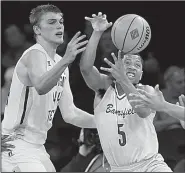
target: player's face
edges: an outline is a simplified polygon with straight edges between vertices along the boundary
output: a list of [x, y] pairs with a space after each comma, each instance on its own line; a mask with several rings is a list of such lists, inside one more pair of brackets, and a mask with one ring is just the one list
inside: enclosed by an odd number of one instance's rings
[[41, 18], [39, 26], [40, 30], [40, 34], [46, 41], [57, 44], [61, 44], [63, 43], [64, 27], [64, 23], [63, 25], [64, 20], [61, 13], [57, 13], [49, 12], [41, 16]]
[[134, 84], [140, 83], [139, 82], [142, 76], [143, 71], [142, 70], [142, 65], [141, 58], [137, 55], [125, 55], [123, 59], [124, 65], [126, 70], [126, 74], [129, 80]]
[[180, 71], [182, 72], [178, 72], [174, 73], [174, 75], [171, 80], [170, 84], [174, 90], [178, 95], [185, 94], [185, 78], [184, 71]]

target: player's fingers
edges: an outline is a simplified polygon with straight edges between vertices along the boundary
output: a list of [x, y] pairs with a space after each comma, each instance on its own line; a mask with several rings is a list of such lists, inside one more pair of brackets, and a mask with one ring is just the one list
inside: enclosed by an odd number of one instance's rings
[[176, 102], [176, 105], [180, 106], [179, 102]]
[[93, 19], [95, 16], [96, 18], [96, 14], [92, 14]]
[[146, 96], [148, 99], [151, 95], [149, 93], [142, 89], [137, 88], [136, 90], [142, 95]]
[[117, 58], [114, 53], [111, 53], [111, 56], [113, 57], [115, 64], [117, 62]]
[[179, 96], [179, 105], [185, 107], [185, 102], [184, 104], [182, 96]]
[[77, 44], [77, 43], [87, 37], [85, 36], [87, 35], [83, 35], [75, 39], [72, 43], [73, 45]]
[[113, 23], [111, 22], [109, 22], [107, 26], [107, 29], [112, 26]]
[[110, 62], [107, 58], [104, 58], [104, 60], [110, 67], [115, 68], [115, 65]]
[[83, 48], [76, 50], [76, 55], [84, 51], [85, 51], [86, 47], [83, 47]]
[[133, 99], [135, 100], [130, 99], [132, 100], [129, 100], [129, 103], [135, 105], [135, 107], [138, 105], [145, 105], [142, 100], [136, 99], [138, 100]]
[[93, 19], [94, 18], [86, 17], [85, 16], [85, 20], [87, 20], [91, 22]]
[[135, 98], [139, 99], [141, 96], [139, 94], [131, 93], [129, 95], [130, 97], [135, 99]]
[[137, 108], [146, 108], [148, 107], [144, 104], [138, 104], [134, 107]]
[[185, 106], [185, 95], [181, 94], [181, 97], [184, 104]]
[[120, 49], [118, 52], [118, 59], [121, 59], [122, 54]]
[[106, 19], [107, 15], [105, 14], [103, 14], [102, 17], [104, 19]]
[[80, 31], [76, 33], [72, 38], [70, 42], [71, 43], [72, 43], [78, 38], [81, 33]]
[[79, 43], [74, 47], [78, 49], [80, 47], [87, 44], [88, 42], [88, 40], [86, 40], [84, 41]]
[[101, 17], [102, 16], [102, 12], [98, 12], [98, 16]]
[[110, 68], [100, 67], [101, 70], [111, 73], [112, 69]]

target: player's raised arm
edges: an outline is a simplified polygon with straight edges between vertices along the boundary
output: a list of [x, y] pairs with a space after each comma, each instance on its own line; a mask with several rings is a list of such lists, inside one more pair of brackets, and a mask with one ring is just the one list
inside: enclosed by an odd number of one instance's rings
[[80, 32], [78, 32], [71, 40], [68, 45], [64, 56], [51, 70], [47, 71], [46, 66], [47, 68], [47, 60], [45, 54], [40, 51], [36, 50], [31, 50], [28, 54], [26, 60], [27, 72], [33, 87], [37, 90], [38, 94], [41, 95], [48, 93], [57, 83], [61, 75], [69, 64], [73, 62], [76, 56], [76, 55], [85, 50], [85, 47], [82, 47], [88, 42], [86, 41], [79, 42], [86, 37], [85, 36], [85, 35], [80, 36]]
[[87, 85], [96, 92], [101, 88], [101, 89], [106, 88], [106, 84], [108, 80], [108, 76], [100, 73], [96, 67], [92, 65], [94, 65], [94, 63], [96, 55], [97, 46], [101, 37], [101, 36], [105, 30], [111, 26], [112, 25], [111, 21], [109, 24], [104, 13], [104, 15], [103, 16], [101, 12], [99, 12], [97, 16], [94, 14], [91, 16], [94, 18], [85, 17], [86, 20], [90, 21], [94, 30], [90, 39], [87, 45], [87, 47], [85, 51], [83, 52], [80, 63], [80, 69], [83, 77]]
[[177, 103], [176, 105], [165, 101], [164, 97], [162, 93], [159, 89], [159, 88], [158, 84], [155, 88], [155, 93], [151, 94], [143, 90], [139, 89], [138, 88], [138, 92], [141, 94], [131, 94], [132, 96], [132, 100], [130, 100], [130, 102], [136, 104], [136, 107], [141, 107], [145, 108], [148, 107], [156, 111], [164, 112], [165, 113], [171, 116], [180, 120], [185, 121], [185, 109], [183, 103], [183, 98], [185, 101], [185, 97], [183, 95], [179, 97], [179, 106]]
[[64, 89], [62, 95], [62, 96], [59, 102], [59, 107], [63, 118], [65, 122], [69, 123], [82, 128], [96, 128], [95, 122], [94, 120], [94, 116], [80, 109], [75, 106], [73, 101], [73, 97], [69, 83], [69, 74], [67, 70], [66, 79], [64, 83]]

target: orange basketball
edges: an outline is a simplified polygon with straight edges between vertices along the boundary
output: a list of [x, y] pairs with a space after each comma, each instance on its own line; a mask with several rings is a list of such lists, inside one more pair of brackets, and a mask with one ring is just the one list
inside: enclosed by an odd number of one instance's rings
[[149, 25], [147, 21], [142, 17], [138, 15], [134, 14], [128, 14], [122, 16], [116, 20], [112, 27], [111, 33], [111, 37], [114, 44], [118, 49], [124, 51], [122, 52], [126, 54], [128, 53], [132, 53], [132, 54], [141, 52], [143, 50], [147, 47], [150, 41], [151, 37], [151, 30]]

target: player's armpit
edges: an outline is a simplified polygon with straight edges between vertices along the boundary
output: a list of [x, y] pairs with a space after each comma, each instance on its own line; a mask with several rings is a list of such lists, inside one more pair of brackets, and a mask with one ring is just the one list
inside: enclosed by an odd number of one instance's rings
[[26, 59], [26, 63], [28, 75], [33, 87], [34, 87], [40, 95], [42, 92], [42, 77], [47, 71], [47, 59], [44, 53], [38, 50], [33, 50], [29, 51], [27, 56]]
[[95, 91], [96, 92], [98, 92], [99, 89], [105, 89], [105, 90], [111, 85], [112, 81], [111, 82], [110, 77], [104, 74], [100, 73], [98, 69], [94, 66], [93, 66], [92, 70], [88, 71], [89, 72], [83, 71], [81, 68], [81, 72], [84, 79], [88, 87]]

